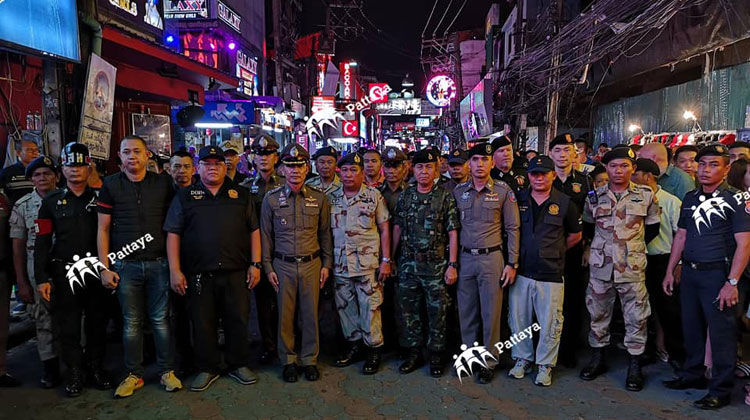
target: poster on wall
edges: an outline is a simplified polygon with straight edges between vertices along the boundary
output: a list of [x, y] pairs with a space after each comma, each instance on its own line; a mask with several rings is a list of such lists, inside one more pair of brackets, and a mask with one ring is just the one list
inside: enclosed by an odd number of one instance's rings
[[152, 114], [133, 114], [132, 115], [132, 133], [143, 138], [146, 142], [150, 151], [166, 155], [171, 155], [171, 143], [170, 120], [169, 116]]
[[157, 39], [161, 39], [164, 27], [163, 16], [163, 0], [98, 0], [98, 8], [100, 17], [109, 20], [114, 20], [122, 26], [128, 29], [134, 28], [145, 33], [154, 35]]
[[85, 144], [89, 149], [92, 158], [107, 160], [109, 157], [113, 112], [116, 72], [116, 68], [97, 55], [92, 54], [89, 63], [84, 100], [79, 133], [78, 142]]

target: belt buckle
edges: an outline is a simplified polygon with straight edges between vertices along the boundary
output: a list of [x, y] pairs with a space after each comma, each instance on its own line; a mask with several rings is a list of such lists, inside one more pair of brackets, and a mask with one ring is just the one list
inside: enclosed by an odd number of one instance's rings
[[470, 254], [473, 256], [478, 256], [480, 250], [476, 248], [472, 249], [470, 249]]
[[301, 263], [303, 259], [302, 257], [297, 256], [295, 257], [294, 258], [297, 263]]
[[697, 264], [693, 262], [690, 262], [690, 267], [695, 270], [699, 269], [698, 268]]

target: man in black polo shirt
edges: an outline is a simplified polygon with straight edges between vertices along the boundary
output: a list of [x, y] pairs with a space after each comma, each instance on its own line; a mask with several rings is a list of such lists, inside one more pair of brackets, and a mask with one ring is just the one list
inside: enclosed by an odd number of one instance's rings
[[199, 172], [201, 180], [179, 191], [172, 203], [164, 227], [168, 234], [167, 243], [172, 289], [180, 295], [187, 294], [194, 330], [196, 365], [200, 372], [191, 384], [190, 391], [204, 391], [218, 378], [221, 356], [218, 350], [216, 337], [219, 317], [223, 319], [226, 342], [225, 359], [230, 371], [229, 375], [243, 385], [257, 383], [257, 376], [247, 367], [248, 351], [249, 289], [253, 289], [260, 279], [260, 261], [261, 257], [259, 224], [249, 192], [227, 178], [223, 152], [216, 146], [207, 146], [200, 150]]
[[29, 193], [33, 190], [33, 185], [30, 180], [25, 177], [25, 169], [28, 164], [40, 154], [38, 145], [32, 140], [28, 139], [22, 139], [16, 147], [17, 151], [18, 161], [14, 164], [7, 167], [0, 171], [0, 186], [5, 192], [9, 200], [11, 206], [20, 198]]
[[116, 397], [127, 397], [143, 386], [143, 324], [147, 315], [152, 328], [157, 352], [157, 361], [161, 382], [169, 392], [181, 389], [182, 385], [174, 374], [168, 308], [169, 272], [166, 256], [165, 241], [162, 225], [174, 192], [171, 179], [167, 176], [147, 171], [148, 151], [144, 140], [136, 136], [126, 136], [120, 144], [119, 156], [123, 164], [123, 171], [105, 178], [97, 204], [99, 216], [98, 239], [98, 257], [108, 269], [102, 273], [102, 284], [109, 289], [116, 289], [123, 315], [123, 338], [125, 365], [128, 375], [114, 393]]

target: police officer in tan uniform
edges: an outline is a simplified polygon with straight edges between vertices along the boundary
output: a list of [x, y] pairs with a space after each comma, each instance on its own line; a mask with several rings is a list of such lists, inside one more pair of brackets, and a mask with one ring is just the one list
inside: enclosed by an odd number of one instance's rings
[[[316, 365], [319, 351], [318, 314], [319, 291], [328, 279], [333, 264], [329, 201], [321, 191], [304, 184], [308, 169], [309, 153], [297, 143], [286, 146], [281, 154], [281, 162], [285, 166], [286, 184], [268, 192], [263, 201], [261, 213], [262, 264], [270, 282], [278, 294], [279, 322], [278, 353], [284, 366], [283, 379], [288, 382], [297, 382], [297, 361], [301, 362], [306, 379], [313, 381], [318, 380], [320, 375]], [[301, 349], [299, 357], [295, 351], [294, 321], [297, 304], [299, 308], [298, 318], [301, 325]]]
[[331, 205], [331, 222], [334, 244], [334, 272], [336, 305], [344, 335], [350, 346], [345, 354], [336, 361], [336, 366], [341, 367], [347, 366], [359, 360], [363, 352], [362, 341], [367, 348], [367, 358], [363, 368], [364, 374], [373, 374], [378, 371], [380, 363], [379, 349], [383, 343], [380, 308], [383, 301], [383, 283], [390, 273], [390, 233], [388, 208], [382, 196], [375, 188], [364, 185], [363, 159], [358, 154], [350, 153], [338, 161], [343, 185], [328, 195]]
[[631, 391], [640, 391], [643, 386], [640, 357], [645, 349], [647, 334], [647, 318], [651, 314], [645, 282], [646, 244], [659, 235], [660, 211], [655, 194], [649, 187], [632, 183], [631, 176], [635, 169], [635, 154], [629, 147], [620, 147], [607, 152], [602, 159], [609, 176], [609, 183], [589, 193], [585, 206], [583, 218], [585, 233], [593, 236], [589, 260], [591, 273], [586, 295], [586, 305], [591, 317], [589, 343], [593, 350], [591, 363], [579, 373], [583, 380], [592, 380], [606, 371], [604, 349], [610, 342], [609, 326], [616, 296], [620, 298], [626, 329], [624, 344], [631, 356], [625, 387]]
[[[490, 177], [493, 149], [489, 143], [481, 143], [472, 147], [468, 153], [471, 179], [456, 186], [453, 192], [461, 220], [459, 261], [458, 304], [462, 341], [469, 346], [476, 341], [482, 342], [488, 349], [500, 340], [501, 312], [503, 297], [503, 288], [514, 282], [519, 259], [520, 220], [516, 197], [510, 187], [503, 181], [494, 180]], [[480, 383], [489, 383], [493, 377], [493, 368], [479, 369], [478, 378]], [[508, 260], [504, 261], [502, 252], [503, 244], [502, 234], [504, 230], [507, 237]]]

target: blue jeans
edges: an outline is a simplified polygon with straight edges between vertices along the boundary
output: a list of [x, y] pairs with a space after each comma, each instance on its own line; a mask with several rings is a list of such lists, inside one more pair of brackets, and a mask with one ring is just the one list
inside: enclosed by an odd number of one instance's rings
[[166, 257], [150, 261], [116, 261], [111, 268], [120, 275], [118, 290], [118, 296], [123, 315], [123, 341], [125, 364], [128, 373], [143, 377], [143, 324], [147, 313], [153, 333], [156, 349], [158, 370], [162, 373], [173, 369], [173, 358], [169, 320], [168, 318], [169, 274], [168, 263]]

